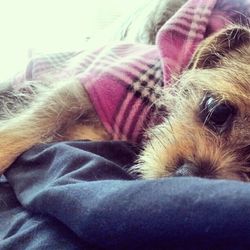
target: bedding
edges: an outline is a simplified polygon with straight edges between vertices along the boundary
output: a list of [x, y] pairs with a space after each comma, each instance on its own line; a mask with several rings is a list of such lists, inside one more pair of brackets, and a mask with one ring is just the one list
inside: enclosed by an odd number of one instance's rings
[[127, 172], [134, 160], [137, 149], [124, 142], [102, 142], [78, 141], [76, 142], [65, 142], [36, 146], [23, 154], [5, 174], [7, 181], [3, 180], [0, 185], [0, 249], [117, 249], [249, 249], [250, 243], [249, 233], [250, 229], [250, 184], [241, 182], [224, 180], [213, 180], [187, 177], [169, 178], [158, 180], [138, 180]]
[[[115, 141], [108, 142], [75, 141], [38, 145], [21, 155], [1, 179], [0, 188], [0, 249], [185, 249], [249, 249], [250, 216], [250, 184], [234, 181], [201, 179], [189, 177], [165, 178], [158, 180], [139, 180], [127, 171], [134, 162], [138, 148], [127, 143]], [[141, 141], [141, 132], [152, 123], [160, 122], [159, 114], [167, 111], [163, 105], [157, 102], [163, 88], [170, 84], [169, 79], [172, 74], [178, 73], [185, 68], [192, 51], [204, 37], [222, 27], [232, 20], [239, 18], [237, 11], [239, 7], [247, 11], [249, 1], [240, 1], [190, 0], [160, 31], [156, 45], [124, 44], [104, 47], [90, 52], [82, 51], [49, 55], [35, 58], [30, 62], [25, 72], [17, 75], [11, 81], [12, 91], [19, 91], [26, 88], [26, 81], [41, 81], [49, 76], [54, 80], [74, 77], [89, 84], [87, 88], [105, 127], [112, 134], [114, 139], [121, 139], [136, 142]], [[184, 29], [190, 36], [180, 36], [179, 16], [187, 10], [193, 10], [191, 18], [194, 22]], [[99, 89], [104, 91], [104, 97], [109, 96], [108, 100], [116, 103], [106, 103], [103, 109], [100, 104], [104, 103]], [[118, 92], [110, 98], [112, 87], [118, 88]], [[203, 19], [202, 26], [195, 26]], [[198, 35], [194, 40], [193, 32]], [[206, 13], [205, 19], [200, 13]], [[201, 28], [202, 34], [196, 33]]]

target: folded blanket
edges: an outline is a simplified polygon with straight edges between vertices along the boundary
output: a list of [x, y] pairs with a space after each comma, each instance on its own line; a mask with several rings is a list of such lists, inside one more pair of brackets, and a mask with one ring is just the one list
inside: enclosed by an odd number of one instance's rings
[[212, 33], [219, 30], [229, 23], [234, 22], [243, 22], [250, 13], [250, 4], [249, 0], [233, 1], [235, 0], [190, 0], [169, 20], [168, 20], [158, 33], [155, 46], [138, 44], [127, 44], [111, 45], [100, 48], [94, 51], [55, 55], [50, 58], [38, 58], [33, 60], [29, 65], [25, 75], [20, 76], [16, 78], [13, 84], [20, 87], [20, 80], [40, 80], [45, 78], [49, 75], [55, 78], [75, 77], [84, 85], [97, 112], [104, 126], [114, 139], [119, 139], [137, 142], [141, 140], [144, 130], [161, 120], [160, 114], [165, 116], [167, 107], [159, 101], [162, 92], [162, 88], [171, 85], [171, 76], [180, 74], [187, 66], [193, 53], [201, 41]]
[[0, 250], [43, 249], [63, 250], [80, 249], [88, 250], [93, 249], [120, 250], [125, 249], [136, 250], [140, 249], [147, 250], [185, 249], [196, 250], [224, 249], [231, 250], [249, 249], [250, 243], [249, 233], [250, 229], [250, 184], [236, 181], [224, 180], [213, 180], [187, 177], [165, 178], [158, 180], [135, 180], [125, 171], [134, 161], [136, 150], [125, 142], [67, 142], [37, 146], [23, 154], [6, 173], [6, 177], [9, 183], [0, 183]]

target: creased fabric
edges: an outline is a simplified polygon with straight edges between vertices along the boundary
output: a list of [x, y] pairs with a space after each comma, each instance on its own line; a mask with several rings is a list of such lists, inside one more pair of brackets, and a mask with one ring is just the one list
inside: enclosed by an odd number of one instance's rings
[[140, 249], [151, 250], [181, 249], [200, 250], [220, 249], [231, 250], [249, 249], [250, 243], [249, 233], [250, 229], [250, 184], [231, 180], [217, 180], [188, 177], [165, 178], [154, 180], [136, 180], [126, 170], [132, 165], [136, 156], [136, 149], [127, 143], [121, 142], [83, 142], [80, 141], [38, 145], [21, 155], [6, 173], [7, 182], [0, 182], [0, 250], [44, 249], [61, 250], [82, 249], [86, 250], [95, 249], [120, 250], [125, 249], [136, 250]]

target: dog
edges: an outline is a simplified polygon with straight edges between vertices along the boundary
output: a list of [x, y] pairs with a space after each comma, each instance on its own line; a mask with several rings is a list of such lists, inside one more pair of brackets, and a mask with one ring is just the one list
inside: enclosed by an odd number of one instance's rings
[[250, 31], [248, 27], [232, 26], [206, 39], [198, 48], [187, 70], [176, 83], [175, 87], [169, 89], [165, 95], [165, 103], [170, 109], [170, 116], [162, 123], [149, 132], [150, 142], [146, 144], [140, 156], [138, 170], [146, 178], [157, 178], [167, 176], [196, 176], [210, 178], [234, 179], [238, 180], [249, 181], [250, 153], [250, 130], [249, 89], [250, 69], [249, 65], [250, 55]]
[[[250, 106], [249, 93], [250, 69], [249, 65], [250, 57], [250, 30], [247, 26], [233, 25], [214, 34], [203, 41], [196, 50], [188, 68], [177, 78], [171, 88], [166, 88], [161, 98], [161, 102], [165, 104], [169, 112], [168, 116], [159, 124], [147, 131], [147, 139], [143, 143], [142, 150], [132, 171], [137, 172], [143, 178], [147, 179], [174, 176], [195, 176], [207, 178], [218, 178], [249, 181], [250, 175]], [[0, 171], [4, 172], [15, 160], [18, 156], [36, 144], [58, 141], [87, 139], [94, 140], [111, 140], [110, 136], [103, 126], [84, 88], [75, 78], [47, 86], [37, 84], [34, 88], [35, 95], [26, 96], [18, 109], [12, 112], [7, 99], [3, 99], [2, 103], [4, 107], [1, 115], [0, 132]]]

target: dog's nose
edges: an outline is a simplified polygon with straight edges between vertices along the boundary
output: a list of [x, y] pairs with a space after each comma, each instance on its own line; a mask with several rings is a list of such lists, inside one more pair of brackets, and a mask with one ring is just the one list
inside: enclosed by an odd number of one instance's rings
[[185, 163], [178, 168], [173, 175], [174, 177], [189, 176], [196, 176], [200, 175], [197, 173], [199, 172], [198, 169], [193, 163], [189, 162], [187, 163]]

